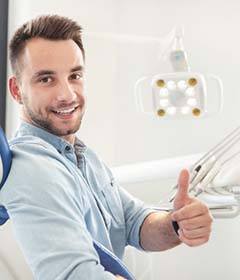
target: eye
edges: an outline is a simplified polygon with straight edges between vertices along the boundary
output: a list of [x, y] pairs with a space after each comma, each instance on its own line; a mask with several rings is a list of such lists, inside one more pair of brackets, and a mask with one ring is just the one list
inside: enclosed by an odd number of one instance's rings
[[83, 76], [83, 74], [81, 73], [73, 73], [70, 77], [71, 80], [78, 80], [82, 78]]
[[53, 78], [48, 76], [46, 77], [42, 77], [44, 78], [39, 79], [39, 82], [45, 84], [49, 83], [53, 81]]

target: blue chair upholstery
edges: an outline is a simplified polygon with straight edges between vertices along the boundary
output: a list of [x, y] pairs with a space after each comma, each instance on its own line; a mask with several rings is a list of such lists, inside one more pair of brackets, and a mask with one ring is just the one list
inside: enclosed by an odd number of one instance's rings
[[[0, 166], [0, 191], [7, 178], [11, 167], [12, 157], [12, 156], [7, 140], [1, 127], [0, 128], [0, 159], [1, 157]], [[0, 205], [0, 225], [3, 225], [9, 218], [8, 214], [5, 208], [6, 207], [4, 207]]]
[[[101, 265], [105, 268], [105, 270], [110, 272], [115, 275], [119, 275], [129, 280], [134, 280], [133, 276], [128, 270], [124, 263], [111, 252], [98, 242], [94, 241], [93, 244], [99, 256]], [[0, 126], [0, 192], [7, 178], [11, 168], [12, 158], [12, 154], [7, 140], [3, 131]], [[10, 218], [4, 206], [0, 206], [0, 225], [2, 225]]]

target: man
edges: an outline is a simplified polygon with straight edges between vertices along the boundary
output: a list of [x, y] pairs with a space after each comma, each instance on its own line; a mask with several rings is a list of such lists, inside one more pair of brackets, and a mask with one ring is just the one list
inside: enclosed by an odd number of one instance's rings
[[[109, 168], [81, 141], [75, 135], [81, 124], [85, 109], [84, 82], [84, 50], [81, 38], [81, 28], [76, 22], [61, 16], [42, 16], [25, 24], [16, 31], [10, 43], [10, 57], [13, 73], [9, 81], [10, 94], [20, 104], [22, 123], [15, 137], [10, 143], [13, 154], [13, 162], [10, 174], [0, 194], [0, 203], [5, 206], [12, 220], [17, 238], [29, 265], [36, 279], [53, 280], [74, 279], [122, 279], [122, 277], [106, 272], [99, 262], [99, 258], [93, 246], [93, 240], [96, 240], [120, 258], [122, 258], [125, 246], [130, 245], [146, 251], [161, 251], [174, 247], [182, 242], [190, 246], [198, 246], [208, 241], [210, 235], [212, 219], [207, 207], [199, 201], [188, 196], [188, 185], [189, 175], [187, 169], [181, 172], [178, 183], [179, 187], [174, 203], [175, 212], [171, 213], [157, 212], [133, 197], [121, 188], [115, 181]], [[178, 223], [179, 229], [177, 234], [173, 226], [173, 220]]]

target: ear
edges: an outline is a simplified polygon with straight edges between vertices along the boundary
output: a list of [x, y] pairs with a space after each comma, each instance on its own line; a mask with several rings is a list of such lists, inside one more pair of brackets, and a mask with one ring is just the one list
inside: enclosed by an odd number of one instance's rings
[[22, 99], [21, 92], [19, 86], [19, 84], [16, 77], [15, 76], [11, 76], [13, 77], [10, 77], [9, 82], [9, 89], [12, 96], [19, 104], [23, 104]]

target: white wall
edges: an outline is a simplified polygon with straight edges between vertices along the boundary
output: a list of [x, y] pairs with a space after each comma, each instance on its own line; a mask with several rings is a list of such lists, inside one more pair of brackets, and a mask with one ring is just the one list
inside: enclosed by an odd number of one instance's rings
[[[10, 36], [16, 27], [34, 16], [47, 13], [56, 13], [74, 18], [84, 27], [86, 35], [91, 32], [99, 33], [106, 32], [141, 36], [162, 37], [169, 33], [174, 26], [183, 25], [185, 29], [184, 43], [187, 50], [192, 70], [205, 74], [213, 73], [221, 77], [224, 85], [225, 102], [222, 114], [209, 119], [182, 121], [163, 121], [149, 118], [137, 112], [134, 101], [134, 85], [136, 80], [142, 76], [166, 71], [166, 65], [158, 60], [159, 45], [153, 42], [143, 41], [138, 43], [134, 41], [114, 40], [110, 38], [96, 38], [89, 36], [85, 36], [85, 43], [87, 59], [87, 85], [88, 107], [83, 126], [79, 133], [80, 137], [100, 155], [111, 166], [139, 161], [152, 160], [170, 156], [193, 153], [197, 153], [207, 150], [228, 132], [238, 125], [240, 114], [239, 108], [240, 98], [238, 87], [240, 58], [239, 48], [240, 42], [238, 34], [240, 2], [233, 0], [226, 1], [208, 0], [196, 1], [184, 0], [180, 1], [134, 0], [130, 1], [104, 0], [100, 1], [94, 0], [51, 0], [32, 1], [28, 0], [10, 0]], [[164, 279], [169, 280], [178, 278], [187, 280], [214, 279], [238, 279], [237, 268], [237, 259], [239, 259], [238, 237], [240, 232], [239, 219], [225, 221], [216, 221], [211, 242], [207, 245], [200, 248], [192, 249], [182, 247], [160, 254], [155, 254], [153, 259], [154, 265], [153, 279]], [[142, 198], [151, 202], [157, 202], [156, 197], [167, 190], [170, 183], [161, 182], [154, 185], [142, 186], [125, 186], [129, 191]], [[7, 117], [8, 123], [7, 130], [9, 138], [17, 126], [17, 108], [8, 98]], [[145, 257], [140, 255], [138, 262], [146, 262]], [[138, 277], [142, 272], [139, 265], [137, 271]], [[142, 279], [151, 279], [146, 274]]]
[[[238, 12], [240, 5], [237, 1], [231, 0], [227, 2], [215, 1], [156, 1], [152, 0], [144, 1], [124, 1], [109, 0], [99, 1], [93, 0], [85, 1], [65, 0], [51, 1], [43, 0], [39, 2], [27, 0], [11, 0], [10, 35], [14, 29], [25, 21], [37, 15], [45, 13], [57, 13], [75, 18], [84, 27], [86, 35], [90, 32], [110, 32], [116, 34], [162, 37], [169, 33], [174, 26], [182, 24], [185, 28], [185, 35], [184, 42], [187, 49], [192, 70], [203, 73], [213, 73], [219, 75], [222, 79], [225, 91], [225, 106], [222, 114], [210, 119], [183, 121], [164, 121], [148, 118], [136, 111], [134, 100], [134, 85], [137, 78], [152, 73], [164, 72], [164, 65], [157, 59], [160, 49], [156, 43], [146, 42], [139, 43], [124, 41], [118, 41], [105, 38], [96, 39], [89, 37], [84, 38], [87, 55], [87, 79], [88, 111], [85, 118], [85, 122], [80, 133], [83, 139], [99, 153], [109, 164], [114, 165], [142, 160], [152, 160], [167, 156], [192, 153], [204, 151], [212, 145], [222, 136], [238, 124], [239, 113], [238, 106], [240, 99], [237, 86], [238, 76], [238, 65], [240, 60], [238, 32], [239, 17]], [[14, 118], [10, 105], [8, 109], [8, 119]], [[9, 125], [9, 135], [16, 123], [12, 121]]]

